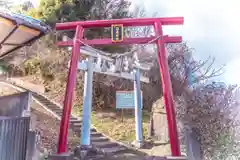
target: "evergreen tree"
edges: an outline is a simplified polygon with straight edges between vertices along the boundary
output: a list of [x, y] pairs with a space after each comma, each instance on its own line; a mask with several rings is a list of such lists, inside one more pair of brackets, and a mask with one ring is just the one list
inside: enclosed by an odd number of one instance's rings
[[21, 4], [16, 6], [11, 7], [11, 9], [14, 13], [15, 12], [22, 14], [27, 14], [27, 12], [34, 8], [34, 7], [31, 1], [26, 1]]
[[49, 24], [53, 25], [58, 22], [76, 21], [79, 20], [91, 20], [108, 19], [125, 18], [130, 16], [128, 8], [129, 8], [130, 4], [127, 0], [114, 0], [116, 1], [108, 0], [103, 0], [99, 1], [91, 0], [40, 0], [40, 3], [38, 7], [29, 12], [29, 14], [35, 16], [40, 19], [48, 23]]
[[[78, 21], [106, 19], [119, 19], [132, 17], [129, 11], [130, 2], [126, 0], [114, 0], [116, 1], [108, 0], [97, 0], [99, 1], [93, 0], [41, 0], [39, 5], [35, 10], [34, 8], [29, 10], [28, 13], [31, 17], [37, 18], [45, 22], [53, 27], [56, 23], [61, 22]], [[95, 38], [110, 37], [110, 28], [98, 28], [96, 29], [92, 29], [86, 30], [86, 35], [84, 36], [91, 39]], [[102, 47], [103, 50], [111, 52], [122, 52], [126, 51], [129, 47], [110, 46], [112, 47]], [[74, 33], [69, 33], [68, 35], [71, 39]]]

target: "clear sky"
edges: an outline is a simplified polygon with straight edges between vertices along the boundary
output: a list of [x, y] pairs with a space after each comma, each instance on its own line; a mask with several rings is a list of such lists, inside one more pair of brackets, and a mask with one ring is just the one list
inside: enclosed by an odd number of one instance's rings
[[[205, 60], [208, 56], [212, 56], [216, 57], [216, 62], [215, 67], [218, 67], [222, 65], [226, 64], [225, 73], [223, 77], [227, 82], [232, 83], [236, 83], [240, 84], [240, 72], [238, 72], [238, 68], [240, 71], [240, 46], [240, 42], [238, 39], [240, 36], [240, 17], [239, 19], [240, 11], [239, 7], [240, 5], [240, 0], [131, 0], [134, 5], [139, 5], [145, 7], [150, 17], [154, 12], [157, 12], [159, 16], [183, 16], [185, 19], [185, 25], [178, 27], [168, 27], [164, 28], [165, 33], [171, 35], [182, 35], [185, 41], [192, 47], [196, 49], [194, 56], [198, 59]], [[35, 5], [38, 0], [32, 0]], [[20, 0], [13, 0], [18, 2]]]

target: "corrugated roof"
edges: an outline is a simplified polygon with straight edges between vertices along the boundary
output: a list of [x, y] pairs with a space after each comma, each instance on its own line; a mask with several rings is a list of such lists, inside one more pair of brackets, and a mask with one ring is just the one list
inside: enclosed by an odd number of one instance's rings
[[51, 31], [50, 27], [42, 22], [36, 19], [23, 15], [4, 10], [1, 10], [0, 13], [0, 59], [4, 57], [10, 53], [27, 45], [32, 43], [33, 42]]

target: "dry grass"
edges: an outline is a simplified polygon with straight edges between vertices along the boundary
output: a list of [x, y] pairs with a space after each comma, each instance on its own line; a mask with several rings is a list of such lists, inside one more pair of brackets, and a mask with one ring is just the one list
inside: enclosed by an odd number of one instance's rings
[[[93, 112], [92, 117], [92, 123], [97, 129], [99, 131], [105, 134], [118, 141], [124, 142], [125, 143], [129, 143], [135, 140], [135, 119], [133, 114], [132, 117], [128, 116], [125, 116], [122, 120], [122, 117], [116, 116], [113, 117], [113, 113], [112, 116], [106, 117], [98, 116], [99, 113]], [[139, 149], [143, 152], [147, 153], [148, 155], [161, 156], [170, 155], [171, 151], [170, 150], [170, 145], [168, 144], [160, 144], [148, 149]], [[143, 112], [143, 133], [146, 138], [146, 136], [148, 131], [149, 115], [147, 112]]]
[[[124, 116], [122, 117], [115, 114], [115, 116], [99, 116], [100, 113], [94, 112], [93, 111], [92, 118], [92, 124], [100, 131], [116, 140], [121, 141], [127, 143], [129, 143], [135, 140], [135, 119], [134, 115], [126, 116]], [[146, 118], [143, 118], [143, 133], [145, 137], [147, 135], [148, 127], [148, 123], [149, 119], [147, 114], [145, 112], [144, 117]], [[111, 114], [114, 115], [114, 113]]]
[[[93, 126], [96, 127], [97, 130], [114, 139], [126, 143], [131, 143], [135, 138], [135, 119], [133, 113], [125, 113], [123, 117], [115, 111], [110, 112], [98, 112], [94, 111], [91, 118]], [[56, 148], [58, 132], [59, 132], [59, 121], [54, 118], [51, 114], [45, 111], [42, 107], [35, 103], [32, 108], [33, 108], [32, 112], [38, 119], [37, 123], [37, 127], [43, 134], [42, 139], [43, 146], [49, 150], [53, 150]], [[169, 145], [159, 145], [161, 146], [156, 146], [151, 149], [143, 149], [142, 151], [147, 153], [150, 155], [156, 155], [158, 156], [169, 155], [170, 153]], [[148, 130], [149, 118], [150, 114], [147, 112], [143, 112], [143, 129], [144, 137], [146, 137]], [[72, 148], [78, 144], [80, 140], [79, 137], [74, 136], [70, 130], [69, 135], [69, 141]], [[81, 117], [82, 113], [82, 106], [76, 104], [72, 109], [72, 113], [80, 117]], [[59, 93], [57, 97], [51, 96], [51, 100], [52, 99], [61, 104], [62, 102], [60, 101], [63, 93]], [[103, 113], [106, 116], [102, 116]], [[46, 143], [52, 144], [50, 145]]]
[[[96, 127], [98, 131], [102, 132], [116, 140], [128, 143], [132, 142], [135, 138], [135, 122], [134, 113], [128, 112], [129, 111], [125, 111], [129, 113], [124, 113], [123, 119], [121, 116], [116, 110], [111, 111], [115, 114], [115, 116], [111, 116], [99, 117], [100, 112], [92, 112], [92, 124]], [[54, 89], [54, 93], [50, 92], [48, 94], [49, 97], [54, 100], [60, 104], [62, 104], [62, 102], [64, 95], [64, 89], [57, 91], [55, 90], [60, 90], [59, 85], [56, 85], [59, 87]], [[76, 99], [73, 104], [75, 104], [72, 109], [72, 113], [77, 116], [81, 117], [82, 111], [82, 107], [79, 103], [80, 99]], [[149, 113], [145, 112], [143, 112], [143, 132], [145, 137], [147, 134], [149, 119]], [[30, 83], [32, 83], [33, 79], [37, 79], [30, 76], [26, 77], [22, 77], [21, 80], [26, 81]], [[35, 85], [41, 85], [41, 83], [37, 84], [35, 80]], [[106, 115], [108, 115], [107, 112]], [[124, 119], [123, 121], [121, 120]]]

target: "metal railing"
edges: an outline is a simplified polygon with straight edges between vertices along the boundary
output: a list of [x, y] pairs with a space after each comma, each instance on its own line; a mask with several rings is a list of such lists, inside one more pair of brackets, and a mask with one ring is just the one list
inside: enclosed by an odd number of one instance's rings
[[29, 130], [30, 121], [30, 117], [1, 117], [0, 120], [0, 160], [26, 160], [27, 142], [27, 137]]
[[21, 92], [23, 93], [19, 93], [11, 95], [0, 97], [0, 160], [26, 160], [27, 146], [27, 141], [29, 133], [30, 125], [30, 111], [31, 93], [27, 92]]

